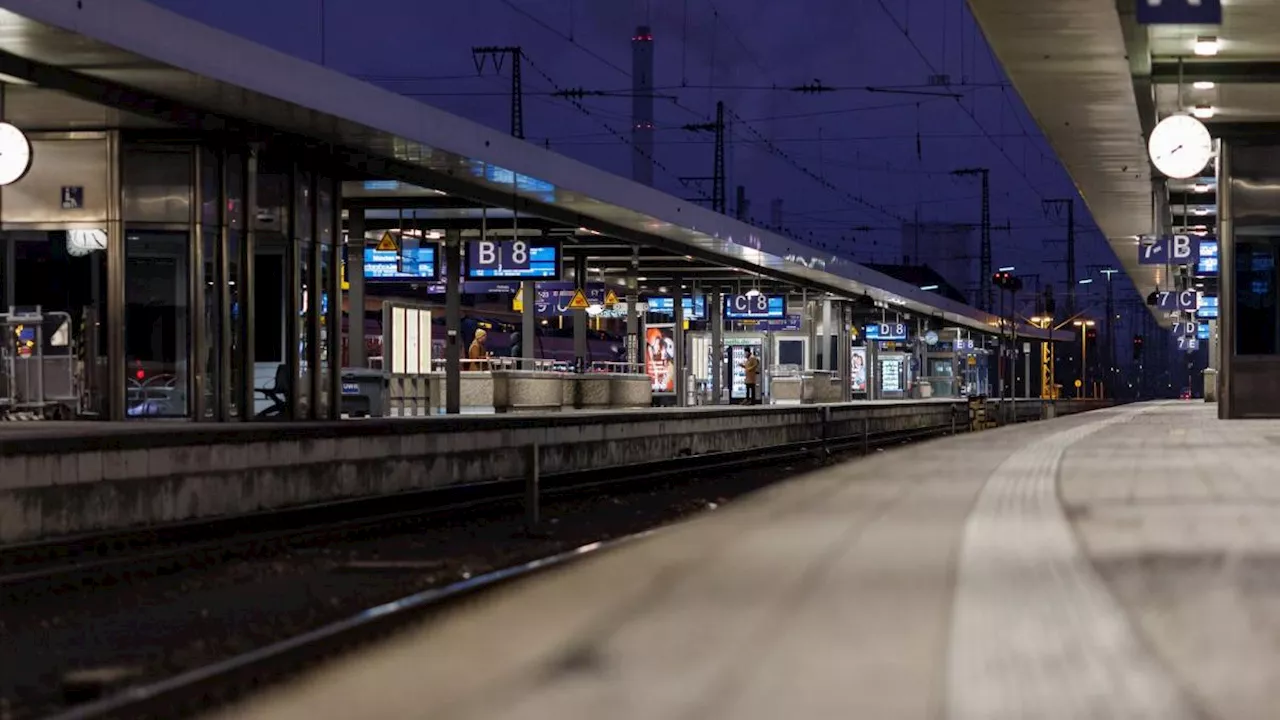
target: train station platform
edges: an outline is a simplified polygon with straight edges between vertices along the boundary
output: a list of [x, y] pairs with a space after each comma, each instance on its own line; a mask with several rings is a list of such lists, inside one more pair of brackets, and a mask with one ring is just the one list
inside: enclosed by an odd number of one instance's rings
[[414, 629], [228, 710], [225, 716], [261, 720], [428, 717], [453, 720], [515, 718], [956, 718], [960, 719], [1269, 717], [1280, 702], [1280, 668], [1270, 661], [1280, 624], [1275, 577], [1280, 521], [1280, 422], [1221, 423], [1212, 404], [1167, 402], [1126, 406], [925, 443], [836, 466], [778, 486], [645, 539], [461, 604]]
[[[194, 521], [460, 485], [527, 478], [533, 452], [541, 475], [550, 479], [633, 470], [676, 458], [754, 453], [858, 439], [863, 446], [872, 441], [962, 432], [968, 424], [968, 403], [957, 400], [904, 400], [822, 405], [720, 406], [631, 410], [440, 416], [352, 421], [269, 423], [116, 422], [112, 423], [0, 423], [0, 543], [38, 541], [64, 536]], [[1018, 420], [1037, 420], [1049, 410], [1041, 400], [1022, 400], [1010, 407]], [[1102, 404], [1094, 401], [1056, 401], [1052, 408], [1058, 415], [1091, 410]]]

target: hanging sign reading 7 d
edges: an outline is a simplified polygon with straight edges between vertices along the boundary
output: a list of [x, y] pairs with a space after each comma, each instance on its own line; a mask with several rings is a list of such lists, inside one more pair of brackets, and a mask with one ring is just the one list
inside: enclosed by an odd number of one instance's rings
[[559, 279], [561, 263], [559, 243], [545, 240], [470, 240], [466, 247], [466, 278], [472, 280], [525, 279], [554, 280]]

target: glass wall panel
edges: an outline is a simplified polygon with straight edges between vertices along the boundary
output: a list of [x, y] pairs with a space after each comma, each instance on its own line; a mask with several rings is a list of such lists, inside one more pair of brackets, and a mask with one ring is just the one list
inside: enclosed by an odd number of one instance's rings
[[1277, 250], [1280, 246], [1280, 238], [1244, 237], [1237, 235], [1235, 243], [1236, 333], [1237, 355], [1280, 355], [1280, 313], [1276, 304], [1280, 294], [1280, 279], [1277, 268]]
[[[79, 410], [89, 415], [103, 413], [106, 401], [106, 330], [105, 235], [87, 231], [72, 233], [64, 231], [14, 231], [6, 233], [0, 243], [0, 265], [4, 265], [3, 257], [12, 256], [12, 275], [4, 280], [13, 284], [12, 305], [27, 311], [39, 310], [44, 316], [41, 326], [46, 369], [43, 397], [37, 397], [34, 386], [20, 391], [26, 402], [38, 403], [53, 400], [71, 410], [81, 403]], [[35, 341], [34, 329], [23, 327], [23, 336]], [[73, 379], [78, 375], [82, 388], [77, 392]]]
[[191, 371], [188, 290], [190, 243], [189, 233], [132, 228], [127, 227], [125, 233], [125, 329], [125, 357], [130, 376], [128, 381], [127, 414], [132, 417], [186, 417], [189, 412], [189, 380]]

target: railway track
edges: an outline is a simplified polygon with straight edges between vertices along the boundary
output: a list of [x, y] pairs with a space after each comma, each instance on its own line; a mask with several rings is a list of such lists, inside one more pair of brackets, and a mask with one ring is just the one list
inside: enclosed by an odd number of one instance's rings
[[[509, 510], [525, 501], [526, 486], [517, 480], [414, 493], [228, 519], [74, 539], [70, 542], [33, 544], [0, 550], [0, 591], [10, 595], [91, 588], [167, 572], [197, 569], [241, 558], [269, 555], [294, 547], [393, 534], [444, 516]], [[618, 538], [587, 544], [569, 551], [500, 569], [406, 596], [258, 649], [76, 705], [52, 717], [63, 719], [172, 717], [193, 715], [294, 673], [322, 659], [376, 639], [458, 599], [630, 542], [654, 531], [648, 530]], [[549, 476], [542, 479], [542, 493], [550, 498], [615, 492], [681, 477], [724, 474], [740, 468], [782, 465], [799, 459], [865, 453], [883, 448], [950, 434], [964, 428], [947, 424], [904, 431], [862, 434], [794, 444], [755, 452], [683, 457], [635, 466], [604, 479], [584, 474]]]

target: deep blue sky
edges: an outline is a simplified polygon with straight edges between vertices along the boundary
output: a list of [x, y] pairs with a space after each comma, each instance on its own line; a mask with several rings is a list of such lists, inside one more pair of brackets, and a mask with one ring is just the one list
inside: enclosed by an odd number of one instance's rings
[[[470, 50], [473, 45], [521, 45], [533, 66], [524, 70], [526, 138], [619, 174], [630, 175], [629, 147], [607, 129], [629, 135], [630, 97], [591, 98], [583, 101], [589, 116], [548, 92], [570, 87], [627, 92], [631, 86], [631, 35], [639, 22], [654, 27], [658, 93], [674, 97], [656, 101], [658, 123], [655, 184], [676, 195], [693, 196], [674, 177], [711, 174], [711, 139], [680, 129], [683, 124], [709, 120], [717, 100], [725, 101], [733, 122], [728, 164], [730, 205], [735, 185], [745, 184], [755, 217], [767, 219], [770, 198], [783, 197], [787, 227], [820, 246], [838, 248], [862, 261], [897, 262], [901, 219], [978, 222], [980, 210], [979, 182], [948, 175], [956, 167], [982, 166], [991, 168], [993, 222], [1013, 229], [993, 232], [994, 262], [1062, 283], [1064, 267], [1042, 261], [1063, 256], [1063, 245], [1043, 241], [1065, 236], [1065, 220], [1044, 213], [1041, 199], [1076, 195], [1074, 188], [1003, 73], [962, 0], [460, 0], [453, 2], [390, 0], [153, 0], [156, 4], [302, 58], [327, 65], [488, 125], [509, 130], [509, 77], [477, 74]], [[1078, 271], [1116, 262], [1083, 207], [1079, 207]], [[841, 90], [817, 96], [770, 89], [815, 81]], [[919, 92], [960, 93], [961, 98], [866, 92], [862, 86], [893, 87]], [[952, 88], [927, 87], [930, 74], [950, 74]], [[825, 177], [841, 191], [829, 191], [796, 166]], [[852, 195], [888, 213], [853, 202]]]

